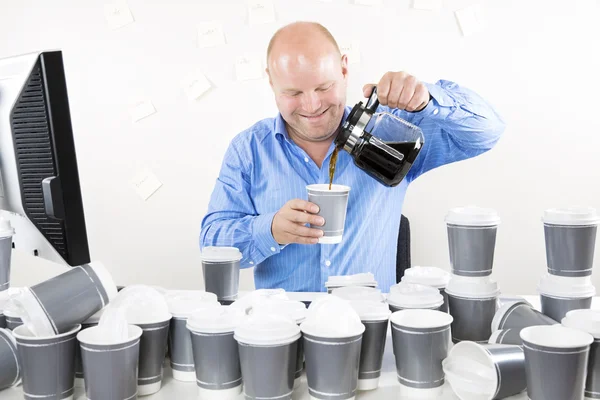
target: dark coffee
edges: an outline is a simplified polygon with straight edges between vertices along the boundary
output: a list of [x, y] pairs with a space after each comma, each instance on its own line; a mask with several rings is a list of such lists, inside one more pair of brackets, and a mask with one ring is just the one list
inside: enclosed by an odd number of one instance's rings
[[339, 149], [339, 147], [336, 147], [333, 152], [330, 159], [329, 168], [329, 190], [331, 190], [333, 180], [335, 172], [337, 161]]

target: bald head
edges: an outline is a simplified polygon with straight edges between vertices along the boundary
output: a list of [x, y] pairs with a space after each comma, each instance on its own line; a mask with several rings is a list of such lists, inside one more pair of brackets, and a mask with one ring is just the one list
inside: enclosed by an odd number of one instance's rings
[[319, 23], [313, 22], [295, 22], [281, 28], [274, 34], [269, 43], [267, 51], [267, 65], [270, 65], [272, 60], [275, 59], [283, 53], [290, 53], [291, 51], [300, 52], [307, 51], [330, 52], [341, 58], [341, 54], [337, 42], [329, 30]]

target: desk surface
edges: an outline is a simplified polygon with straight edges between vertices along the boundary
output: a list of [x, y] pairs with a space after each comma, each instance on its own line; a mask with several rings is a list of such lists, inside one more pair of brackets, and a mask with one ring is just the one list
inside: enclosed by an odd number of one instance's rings
[[[356, 398], [362, 400], [400, 399], [399, 394], [400, 387], [396, 377], [395, 359], [392, 350], [391, 336], [388, 330], [379, 388], [373, 391], [359, 392]], [[149, 400], [196, 399], [198, 394], [196, 384], [180, 382], [173, 379], [170, 368], [166, 367], [164, 372], [163, 387], [158, 393], [144, 398]], [[0, 400], [23, 400], [22, 386], [4, 390], [0, 392]], [[293, 400], [309, 400], [307, 384], [305, 375], [302, 375], [300, 386], [294, 391]], [[446, 381], [443, 394], [438, 400], [459, 400], [453, 392]], [[523, 296], [535, 306], [539, 308], [539, 298], [535, 296]], [[85, 400], [83, 389], [76, 389], [74, 400]], [[508, 398], [508, 400], [527, 400], [526, 393]], [[306, 300], [306, 294], [298, 294], [289, 296], [300, 300]], [[593, 303], [593, 308], [598, 308], [600, 304], [600, 297], [596, 297]], [[239, 395], [236, 400], [244, 400], [243, 395]]]

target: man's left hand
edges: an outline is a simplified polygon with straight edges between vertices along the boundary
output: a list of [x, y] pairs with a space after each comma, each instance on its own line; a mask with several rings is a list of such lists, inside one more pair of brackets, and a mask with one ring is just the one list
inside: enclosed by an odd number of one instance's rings
[[[416, 112], [420, 111], [426, 107], [430, 99], [430, 94], [426, 86], [415, 77], [405, 72], [386, 72], [377, 85], [377, 94], [380, 104], [391, 108], [395, 108], [412, 112]], [[370, 97], [374, 84], [368, 84], [363, 87], [364, 97]]]

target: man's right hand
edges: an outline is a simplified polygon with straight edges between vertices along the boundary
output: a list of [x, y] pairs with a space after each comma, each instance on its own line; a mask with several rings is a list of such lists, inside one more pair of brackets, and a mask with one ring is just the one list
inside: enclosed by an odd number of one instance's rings
[[281, 245], [293, 243], [306, 244], [318, 244], [318, 239], [324, 235], [322, 229], [316, 229], [305, 226], [308, 223], [316, 226], [320, 226], [324, 225], [324, 220], [321, 216], [315, 215], [319, 210], [317, 205], [301, 199], [294, 199], [287, 202], [274, 216], [271, 228], [274, 239]]

